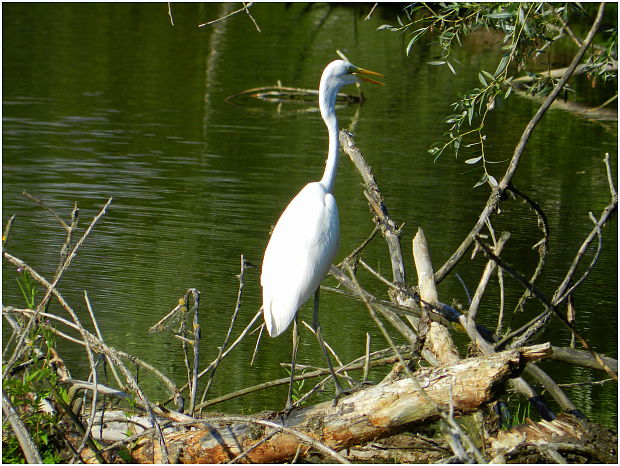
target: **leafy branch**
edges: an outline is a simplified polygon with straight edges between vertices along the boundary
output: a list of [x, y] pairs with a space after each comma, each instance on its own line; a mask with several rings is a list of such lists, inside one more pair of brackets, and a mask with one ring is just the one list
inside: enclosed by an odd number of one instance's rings
[[[477, 76], [481, 86], [467, 91], [451, 104], [453, 112], [442, 121], [449, 126], [441, 140], [434, 143], [428, 151], [436, 160], [448, 149], [452, 149], [457, 158], [461, 149], [468, 149], [465, 164], [479, 166], [484, 174], [475, 187], [486, 183], [493, 187], [497, 185], [496, 179], [489, 173], [488, 165], [501, 162], [491, 161], [485, 148], [487, 138], [484, 130], [488, 115], [495, 107], [496, 99], [508, 100], [514, 89], [515, 72], [524, 72], [533, 79], [527, 90], [529, 94], [539, 97], [546, 97], [556, 86], [561, 76], [550, 73], [538, 73], [530, 71], [536, 59], [541, 53], [560, 41], [568, 34], [577, 45], [582, 45], [568, 24], [588, 15], [586, 11], [580, 4], [530, 3], [430, 3], [420, 2], [406, 6], [403, 11], [405, 18], [397, 17], [398, 25], [384, 24], [378, 28], [406, 35], [409, 39], [404, 51], [409, 55], [414, 45], [430, 35], [431, 45], [440, 49], [427, 64], [437, 66], [445, 65], [456, 75], [454, 63], [458, 61], [451, 56], [452, 46], [474, 32], [484, 29], [492, 29], [503, 34], [501, 51], [495, 71], [491, 72], [481, 69]], [[585, 62], [585, 71], [593, 86], [599, 81], [607, 82], [617, 78], [617, 27], [604, 31], [607, 36], [606, 45], [592, 48]], [[571, 91], [565, 86], [563, 92]]]

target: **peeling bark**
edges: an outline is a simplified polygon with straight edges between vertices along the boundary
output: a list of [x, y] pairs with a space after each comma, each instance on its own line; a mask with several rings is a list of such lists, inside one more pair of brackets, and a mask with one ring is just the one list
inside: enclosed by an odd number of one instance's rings
[[[336, 406], [330, 401], [294, 411], [288, 416], [271, 415], [272, 421], [306, 435], [335, 450], [339, 450], [398, 433], [413, 423], [429, 422], [438, 418], [438, 414], [415, 387], [414, 383], [409, 377], [395, 381], [366, 388], [340, 399]], [[243, 460], [248, 462], [269, 463], [288, 460], [297, 454], [306, 455], [310, 448], [307, 442], [291, 432], [266, 429], [251, 422], [223, 422], [217, 418], [206, 418], [191, 425], [195, 429], [166, 434], [165, 439], [170, 455], [183, 463], [218, 463], [230, 460], [254, 446]], [[508, 378], [517, 376], [527, 363], [545, 358], [550, 351], [549, 343], [480, 357], [462, 360], [457, 364], [420, 369], [415, 374], [416, 379], [433, 401], [446, 410], [452, 402], [456, 414], [466, 414], [495, 399], [502, 390]], [[132, 453], [134, 461], [142, 463], [161, 462], [160, 447], [156, 439], [146, 438], [140, 441]]]

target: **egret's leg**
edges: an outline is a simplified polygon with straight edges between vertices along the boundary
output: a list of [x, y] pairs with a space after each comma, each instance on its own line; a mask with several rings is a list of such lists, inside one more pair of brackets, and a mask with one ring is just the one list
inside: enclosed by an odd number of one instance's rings
[[335, 384], [336, 392], [336, 400], [341, 396], [346, 393], [343, 389], [338, 380], [334, 370], [330, 359], [323, 339], [320, 325], [318, 317], [319, 301], [319, 296], [320, 288], [318, 288], [315, 293], [314, 302], [313, 327], [316, 333], [318, 339], [325, 358], [327, 362], [330, 372]]
[[293, 334], [292, 338], [293, 342], [291, 368], [289, 388], [288, 393], [285, 411], [290, 412], [294, 407], [292, 399], [292, 392], [293, 388], [295, 367], [296, 357], [297, 352], [299, 343], [298, 320], [297, 314], [296, 314], [293, 321]]

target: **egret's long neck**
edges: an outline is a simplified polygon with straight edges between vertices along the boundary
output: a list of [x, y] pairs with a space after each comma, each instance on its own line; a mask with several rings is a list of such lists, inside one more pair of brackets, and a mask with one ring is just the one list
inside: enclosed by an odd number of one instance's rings
[[320, 182], [328, 192], [332, 192], [336, 176], [337, 170], [339, 152], [338, 131], [338, 125], [335, 110], [335, 106], [338, 88], [334, 86], [329, 86], [321, 79], [319, 91], [319, 104], [322, 117], [328, 129], [329, 141], [329, 147], [325, 170], [322, 178]]

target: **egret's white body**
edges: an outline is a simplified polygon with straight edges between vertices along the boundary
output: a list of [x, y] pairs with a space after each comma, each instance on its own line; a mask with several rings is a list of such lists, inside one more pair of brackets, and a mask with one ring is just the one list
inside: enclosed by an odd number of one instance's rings
[[[292, 200], [281, 215], [274, 229], [264, 255], [261, 276], [261, 283], [263, 290], [263, 313], [268, 334], [273, 337], [280, 335], [290, 324], [300, 307], [315, 294], [315, 323], [317, 335], [330, 368], [331, 364], [323, 343], [317, 316], [318, 308], [318, 290], [321, 282], [327, 274], [338, 248], [340, 230], [337, 204], [332, 192], [336, 176], [339, 152], [338, 125], [335, 113], [335, 105], [338, 92], [342, 86], [354, 83], [361, 79], [378, 84], [383, 84], [361, 75], [383, 75], [362, 69], [342, 60], [336, 60], [327, 65], [322, 75], [319, 88], [319, 108], [328, 130], [329, 146], [325, 170], [321, 180], [307, 184]], [[293, 376], [296, 347], [296, 337], [294, 333], [293, 359], [291, 380]], [[289, 387], [289, 400], [287, 406], [291, 406], [291, 396]], [[340, 388], [335, 376], [336, 387]]]
[[290, 324], [299, 308], [312, 297], [326, 275], [338, 249], [339, 237], [339, 218], [336, 200], [332, 193], [327, 191], [321, 182], [314, 182], [306, 185], [289, 204], [281, 216], [274, 229], [263, 260], [261, 283], [263, 287], [263, 305], [266, 327], [270, 336], [275, 337], [281, 334]]

